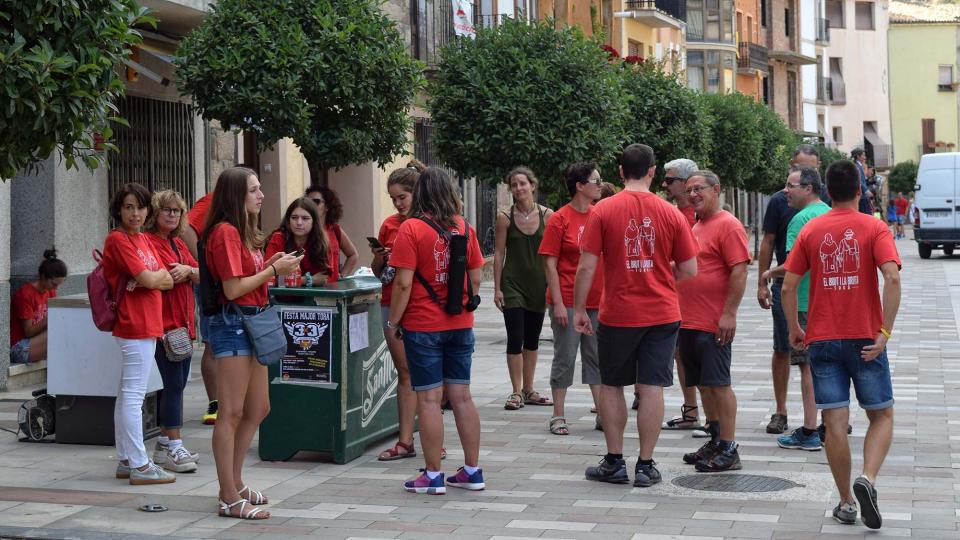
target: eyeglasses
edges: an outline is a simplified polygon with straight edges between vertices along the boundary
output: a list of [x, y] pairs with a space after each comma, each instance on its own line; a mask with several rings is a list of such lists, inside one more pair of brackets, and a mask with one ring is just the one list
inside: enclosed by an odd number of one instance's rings
[[787, 182], [786, 184], [786, 188], [789, 189], [796, 189], [809, 184]]
[[665, 177], [663, 182], [667, 185], [671, 185], [673, 182], [678, 181], [685, 181], [685, 179], [684, 178], [676, 177]]
[[324, 200], [321, 198], [312, 198], [311, 200], [317, 205], [319, 206], [324, 204]]
[[598, 179], [592, 181], [590, 180], [589, 179], [580, 183], [587, 184], [591, 184], [595, 185], [599, 187], [602, 186], [603, 182], [602, 178], [596, 178]]
[[708, 185], [698, 185], [700, 186], [695, 186], [684, 190], [687, 196], [693, 195], [694, 194], [698, 194], [702, 191], [712, 187]]
[[182, 210], [181, 208], [177, 208], [165, 207], [166, 208], [161, 208], [161, 212], [166, 214], [170, 216], [178, 216], [182, 214]]

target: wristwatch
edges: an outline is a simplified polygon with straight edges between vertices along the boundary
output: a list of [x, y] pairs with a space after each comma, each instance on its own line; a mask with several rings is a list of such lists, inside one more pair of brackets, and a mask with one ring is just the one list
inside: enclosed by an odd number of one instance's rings
[[196, 275], [197, 273], [197, 268], [193, 267], [190, 267], [190, 271], [191, 275]]
[[395, 324], [388, 320], [386, 323], [386, 327], [392, 329], [398, 329], [400, 325], [397, 323]]

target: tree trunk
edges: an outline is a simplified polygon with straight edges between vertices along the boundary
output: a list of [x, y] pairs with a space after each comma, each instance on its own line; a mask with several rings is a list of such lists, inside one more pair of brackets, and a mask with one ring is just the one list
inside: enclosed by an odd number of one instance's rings
[[310, 176], [310, 186], [328, 186], [328, 170], [319, 160], [307, 159]]

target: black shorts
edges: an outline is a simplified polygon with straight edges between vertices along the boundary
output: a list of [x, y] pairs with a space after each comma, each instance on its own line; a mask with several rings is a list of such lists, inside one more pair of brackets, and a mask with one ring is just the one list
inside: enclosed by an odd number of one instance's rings
[[718, 345], [715, 333], [689, 329], [680, 329], [678, 340], [679, 353], [685, 370], [685, 385], [689, 387], [696, 386], [714, 387], [731, 386], [731, 381], [730, 371], [732, 352], [731, 342], [724, 345]]
[[645, 327], [615, 327], [599, 324], [597, 332], [600, 377], [602, 385], [623, 387], [638, 384], [665, 387], [673, 386], [673, 357], [680, 322]]

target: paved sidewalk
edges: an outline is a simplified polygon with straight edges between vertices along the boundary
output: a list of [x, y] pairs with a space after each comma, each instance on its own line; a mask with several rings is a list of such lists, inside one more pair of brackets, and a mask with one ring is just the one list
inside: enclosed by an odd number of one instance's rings
[[[960, 309], [960, 257], [919, 260], [913, 241], [899, 241], [904, 262], [902, 311], [890, 347], [896, 402], [895, 439], [878, 485], [885, 527], [876, 533], [858, 526], [841, 526], [828, 516], [837, 499], [823, 452], [782, 451], [763, 429], [774, 409], [769, 373], [771, 320], [754, 300], [755, 266], [742, 307], [734, 349], [733, 372], [740, 410], [737, 434], [745, 473], [782, 478], [797, 484], [790, 489], [765, 493], [731, 493], [690, 490], [672, 483], [678, 477], [698, 474], [681, 463], [680, 456], [701, 444], [684, 432], [663, 432], [655, 456], [665, 481], [647, 490], [585, 482], [583, 468], [596, 463], [604, 451], [601, 433], [593, 430], [590, 394], [585, 387], [573, 387], [568, 396], [569, 437], [551, 436], [546, 429], [552, 408], [528, 406], [518, 411], [505, 411], [502, 406], [509, 389], [504, 357], [505, 338], [499, 313], [492, 307], [490, 285], [484, 286], [484, 302], [478, 313], [473, 392], [482, 418], [481, 464], [487, 478], [487, 491], [469, 492], [452, 489], [443, 497], [406, 494], [401, 481], [412, 477], [423, 461], [376, 462], [376, 454], [394, 441], [386, 440], [346, 466], [323, 463], [302, 455], [288, 462], [259, 462], [254, 448], [248, 456], [246, 480], [272, 497], [272, 518], [261, 523], [216, 517], [217, 488], [210, 450], [211, 428], [198, 423], [205, 403], [199, 379], [188, 385], [185, 437], [188, 447], [202, 453], [200, 470], [166, 486], [134, 487], [113, 478], [113, 448], [19, 443], [0, 431], [0, 537], [79, 538], [126, 538], [152, 536], [180, 538], [417, 538], [498, 539], [519, 538], [609, 540], [669, 538], [854, 538], [878, 536], [910, 536], [926, 539], [960, 539], [960, 414], [960, 358], [957, 322]], [[14, 427], [21, 394], [0, 394], [0, 426]], [[462, 461], [452, 416], [447, 414], [447, 469], [451, 474]], [[855, 471], [859, 466], [866, 416], [857, 408], [852, 415]], [[546, 327], [536, 388], [547, 394], [551, 345]], [[791, 426], [800, 419], [799, 375], [795, 370], [789, 396]], [[682, 401], [677, 387], [667, 390], [667, 414], [673, 417]], [[636, 430], [628, 429], [627, 449], [630, 471], [636, 459]], [[148, 501], [169, 506], [166, 513], [146, 514], [135, 509]]]

